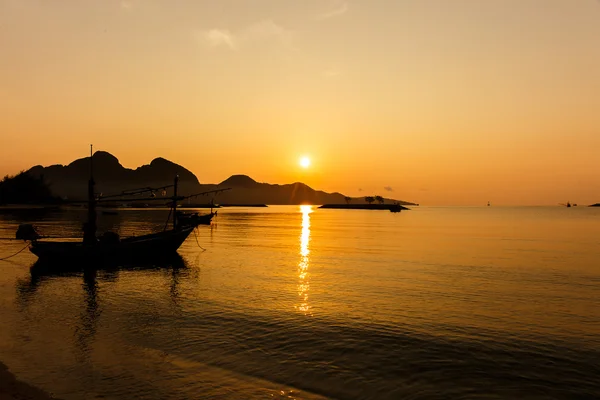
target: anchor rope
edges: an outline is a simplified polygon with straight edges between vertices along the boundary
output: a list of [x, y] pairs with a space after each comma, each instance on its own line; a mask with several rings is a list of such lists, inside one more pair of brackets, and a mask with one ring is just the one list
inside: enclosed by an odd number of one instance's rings
[[17, 252], [7, 257], [1, 258], [0, 257], [0, 261], [6, 260], [11, 258], [17, 255], [29, 247], [30, 244], [28, 243], [27, 242], [26, 246]]
[[193, 229], [195, 239], [198, 246], [198, 247], [204, 251], [206, 251], [206, 249], [202, 247], [199, 243], [198, 238], [196, 232], [197, 228], [198, 227], [194, 228], [194, 231]]

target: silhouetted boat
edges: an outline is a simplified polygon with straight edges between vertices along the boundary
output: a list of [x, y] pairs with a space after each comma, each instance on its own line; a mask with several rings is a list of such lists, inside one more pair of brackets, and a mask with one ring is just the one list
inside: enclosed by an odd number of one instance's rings
[[178, 213], [178, 219], [181, 223], [185, 224], [198, 225], [210, 225], [213, 218], [216, 216], [217, 212], [212, 212], [212, 211], [208, 214], [199, 215], [199, 213]]
[[[31, 225], [21, 225], [17, 232], [17, 238], [31, 241], [30, 251], [42, 261], [48, 261], [54, 263], [65, 263], [82, 262], [90, 264], [95, 264], [108, 261], [146, 259], [158, 256], [163, 256], [176, 252], [196, 226], [212, 219], [213, 213], [209, 214], [210, 218], [194, 217], [188, 217], [177, 212], [177, 202], [187, 198], [222, 191], [229, 189], [219, 189], [188, 196], [177, 196], [178, 176], [175, 177], [173, 187], [174, 193], [172, 197], [160, 199], [154, 196], [147, 199], [135, 199], [144, 201], [169, 199], [171, 207], [164, 230], [156, 233], [122, 239], [115, 232], [107, 232], [100, 237], [96, 237], [96, 203], [103, 200], [97, 199], [94, 189], [93, 168], [91, 155], [90, 160], [90, 179], [88, 183], [88, 220], [84, 225], [83, 242], [68, 242], [44, 241]], [[103, 199], [142, 193], [150, 191], [152, 195], [156, 189], [145, 188], [141, 190], [123, 192], [119, 195], [107, 196]], [[169, 220], [172, 214], [172, 229], [167, 229]]]
[[178, 220], [180, 223], [194, 225], [210, 225], [213, 218], [217, 215], [217, 211], [213, 211], [213, 208], [217, 208], [220, 206], [215, 205], [211, 199], [210, 206], [210, 213], [201, 215], [197, 212], [190, 213], [178, 212], [177, 215]]
[[161, 269], [182, 270], [188, 268], [187, 264], [180, 254], [175, 252], [161, 255], [151, 258], [138, 258], [134, 260], [121, 259], [119, 260], [107, 260], [103, 262], [94, 263], [90, 268], [82, 268], [82, 264], [66, 264], [46, 259], [38, 259], [30, 267], [31, 278], [31, 283], [37, 283], [44, 280], [49, 277], [76, 276], [83, 270], [94, 271], [116, 272], [121, 271], [132, 271], [154, 269]]
[[389, 211], [395, 213], [401, 212], [402, 209], [406, 209], [406, 208], [401, 206], [400, 204], [396, 203], [395, 203], [391, 205], [390, 204]]
[[82, 262], [91, 261], [95, 263], [104, 262], [112, 260], [125, 260], [146, 259], [174, 252], [178, 249], [195, 227], [193, 224], [156, 233], [122, 239], [112, 235], [103, 236], [95, 243], [91, 244], [83, 242], [57, 242], [33, 240], [29, 250], [41, 260], [53, 262]]

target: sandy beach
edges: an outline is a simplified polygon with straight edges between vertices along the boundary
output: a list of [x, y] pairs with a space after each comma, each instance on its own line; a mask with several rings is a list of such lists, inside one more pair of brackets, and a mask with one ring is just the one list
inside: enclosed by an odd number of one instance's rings
[[37, 400], [56, 399], [49, 394], [37, 388], [17, 380], [14, 375], [10, 373], [8, 369], [4, 364], [0, 363], [0, 400]]

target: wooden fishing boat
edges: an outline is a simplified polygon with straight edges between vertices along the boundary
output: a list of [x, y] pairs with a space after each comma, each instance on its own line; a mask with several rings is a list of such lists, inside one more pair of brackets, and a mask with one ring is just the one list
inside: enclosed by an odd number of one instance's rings
[[121, 239], [112, 235], [106, 235], [100, 238], [96, 243], [72, 242], [60, 242], [37, 240], [32, 241], [30, 251], [42, 260], [54, 263], [61, 262], [65, 263], [84, 262], [102, 263], [115, 260], [129, 261], [139, 259], [148, 259], [176, 252], [196, 226], [190, 225], [167, 230], [161, 232]]

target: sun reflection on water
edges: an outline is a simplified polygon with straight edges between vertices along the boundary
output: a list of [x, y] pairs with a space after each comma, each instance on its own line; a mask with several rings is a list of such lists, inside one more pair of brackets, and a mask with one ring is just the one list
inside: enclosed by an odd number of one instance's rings
[[311, 205], [303, 205], [299, 207], [302, 214], [302, 229], [300, 237], [300, 259], [298, 266], [299, 281], [298, 286], [299, 305], [295, 307], [306, 315], [312, 315], [311, 307], [308, 302], [308, 293], [310, 286], [309, 282], [310, 278], [308, 270], [309, 264], [309, 256], [310, 252], [309, 248], [310, 234], [310, 214], [313, 210]]

